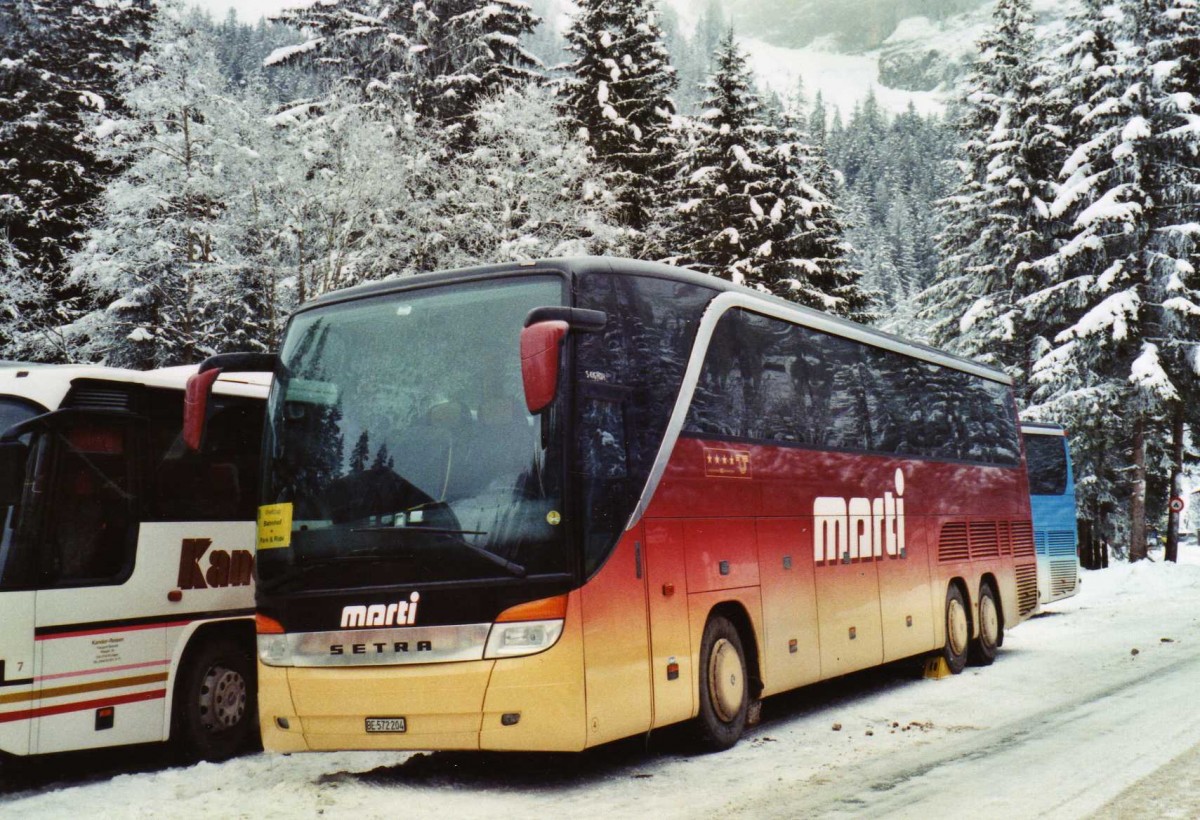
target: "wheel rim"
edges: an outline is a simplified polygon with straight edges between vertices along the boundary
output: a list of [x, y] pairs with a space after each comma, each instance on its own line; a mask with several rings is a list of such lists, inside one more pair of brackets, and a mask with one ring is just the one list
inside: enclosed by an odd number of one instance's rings
[[210, 732], [218, 732], [230, 729], [240, 723], [245, 713], [247, 697], [247, 685], [243, 676], [236, 671], [222, 666], [214, 666], [209, 668], [202, 682], [198, 703], [202, 725]]
[[989, 646], [994, 646], [998, 640], [999, 626], [999, 620], [995, 602], [991, 595], [985, 595], [981, 600], [980, 610], [981, 634], [982, 641]]
[[722, 637], [714, 644], [710, 657], [708, 673], [708, 685], [714, 710], [722, 721], [729, 722], [736, 718], [744, 698], [744, 678], [740, 654], [734, 645]]
[[968, 623], [965, 609], [961, 601], [956, 598], [949, 601], [947, 612], [948, 637], [952, 653], [957, 656], [963, 654], [966, 650], [969, 637]]

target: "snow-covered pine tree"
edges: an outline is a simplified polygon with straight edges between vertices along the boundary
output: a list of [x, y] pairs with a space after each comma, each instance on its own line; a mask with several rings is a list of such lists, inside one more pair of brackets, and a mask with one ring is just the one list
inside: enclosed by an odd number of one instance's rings
[[333, 91], [319, 106], [301, 103], [271, 117], [276, 129], [273, 200], [269, 202], [263, 231], [274, 239], [265, 246], [273, 253], [270, 262], [287, 275], [281, 281], [298, 303], [329, 291], [406, 272], [423, 269], [421, 261], [438, 240], [431, 213], [440, 199], [454, 194], [446, 189], [441, 144], [413, 124], [412, 117], [396, 117], [390, 109], [381, 109], [350, 90]]
[[837, 204], [838, 188], [821, 146], [812, 144], [800, 115], [786, 110], [767, 111], [768, 118], [763, 133], [766, 151], [764, 160], [770, 179], [770, 195], [763, 197], [761, 207], [770, 206], [766, 221], [759, 226], [766, 239], [758, 251], [761, 275], [777, 296], [857, 321], [871, 323], [873, 295], [862, 288], [862, 273], [849, 262], [851, 250], [846, 241], [845, 215]]
[[959, 128], [964, 139], [961, 177], [953, 194], [945, 200], [943, 215], [948, 226], [941, 239], [942, 256], [937, 283], [923, 295], [925, 315], [931, 318], [934, 343], [1005, 369], [1017, 379], [1019, 393], [1024, 394], [1030, 355], [1017, 303], [1031, 288], [1028, 263], [1045, 255], [1052, 247], [1053, 236], [1046, 203], [1050, 198], [1054, 171], [1061, 163], [1045, 83], [1038, 60], [1029, 0], [997, 0], [991, 26], [979, 43], [979, 56], [964, 86], [965, 102]]
[[411, 5], [387, 3], [380, 0], [334, 0], [283, 9], [273, 20], [303, 32], [308, 38], [303, 42], [278, 48], [265, 58], [264, 66], [305, 66], [322, 76], [330, 86], [348, 85], [369, 98], [382, 98], [392, 103], [400, 99], [408, 99], [414, 89], [411, 55], [419, 46]]
[[797, 114], [763, 108], [743, 52], [730, 29], [714, 54], [715, 71], [708, 83], [703, 115], [694, 122], [679, 166], [678, 187], [682, 194], [671, 217], [671, 244], [679, 254], [674, 259], [706, 272], [842, 316], [869, 322], [871, 297], [860, 285], [861, 273], [849, 265], [842, 214], [836, 204], [836, 182], [819, 146], [812, 145]]
[[682, 196], [674, 208], [670, 245], [675, 252], [673, 258], [694, 268], [770, 293], [776, 284], [763, 268], [763, 261], [771, 252], [768, 228], [777, 205], [772, 170], [767, 165], [766, 127], [750, 69], [731, 28], [722, 40], [714, 56], [715, 69], [706, 86], [704, 113], [694, 121], [679, 166], [678, 187]]
[[511, 89], [485, 104], [477, 113], [478, 128], [473, 148], [445, 169], [427, 233], [437, 241], [423, 260], [426, 269], [457, 267], [487, 261], [525, 260], [555, 256], [594, 255], [627, 253], [630, 232], [618, 222], [620, 203], [606, 185], [604, 171], [591, 161], [587, 145], [555, 112], [555, 101], [548, 90], [531, 85], [521, 89]]
[[534, 31], [539, 21], [523, 0], [429, 0], [414, 4], [366, 0], [335, 0], [283, 11], [276, 19], [307, 32], [309, 39], [301, 44], [280, 48], [264, 61], [269, 65], [307, 64], [331, 72], [335, 82], [349, 82], [366, 95], [401, 101], [441, 129], [449, 129], [450, 136], [467, 138], [473, 129], [472, 114], [484, 100], [503, 89], [537, 80], [540, 61], [523, 46], [520, 39]]
[[560, 90], [562, 110], [567, 119], [584, 135], [596, 159], [608, 174], [609, 186], [620, 196], [622, 223], [639, 231], [646, 231], [658, 204], [671, 198], [671, 172], [678, 148], [678, 132], [673, 127], [675, 107], [671, 97], [678, 83], [651, 0], [581, 0], [566, 34], [569, 49], [575, 56]]
[[[1062, 422], [1070, 426], [1080, 504], [1105, 540], [1115, 541], [1118, 535], [1111, 512], [1124, 507], [1121, 488], [1126, 461], [1120, 450], [1131, 356], [1116, 357], [1114, 348], [1123, 342], [1129, 330], [1126, 321], [1098, 321], [1104, 314], [1096, 310], [1117, 292], [1122, 260], [1137, 242], [1135, 213], [1143, 207], [1115, 150], [1123, 144], [1122, 133], [1132, 114], [1131, 102], [1125, 97], [1130, 69], [1116, 43], [1123, 38], [1121, 14], [1110, 0], [1086, 0], [1068, 18], [1064, 45], [1057, 50], [1058, 82], [1065, 99], [1074, 103], [1061, 119], [1063, 140], [1069, 154], [1060, 171], [1056, 198], [1050, 204], [1051, 217], [1064, 226], [1060, 248], [1033, 265], [1043, 285], [1021, 300], [1035, 355], [1031, 415]], [[1124, 207], [1096, 207], [1106, 197], [1110, 206]]]
[[144, 46], [154, 6], [151, 0], [114, 0], [110, 2], [63, 0], [14, 0], [0, 4], [0, 231], [11, 244], [14, 266], [24, 278], [23, 282], [2, 282], [9, 306], [0, 320], [6, 344], [0, 355], [51, 361], [69, 361], [76, 353], [65, 346], [61, 329], [84, 309], [84, 294], [67, 281], [65, 259], [76, 248], [105, 181], [116, 170], [96, 154], [94, 142], [87, 126], [90, 113], [120, 109], [114, 65], [139, 53]]
[[96, 130], [104, 139], [104, 157], [125, 169], [106, 189], [100, 213], [84, 248], [71, 259], [73, 281], [90, 289], [103, 307], [78, 322], [74, 329], [87, 337], [86, 355], [118, 366], [143, 367], [192, 362], [223, 349], [269, 348], [274, 342], [274, 287], [244, 263], [243, 254], [250, 244], [245, 232], [253, 226], [248, 204], [261, 193], [258, 184], [266, 173], [259, 150], [266, 142], [262, 105], [228, 91], [214, 59], [212, 45], [203, 34], [205, 19], [164, 5], [148, 54], [129, 66], [123, 94], [129, 115], [99, 120]]
[[[442, 125], [471, 132], [471, 118], [478, 107], [503, 89], [520, 86], [540, 80], [541, 62], [521, 45], [521, 38], [535, 30], [539, 21], [525, 0], [428, 0], [423, 4], [415, 4], [414, 10], [417, 26], [417, 49], [412, 57], [418, 79], [413, 104], [416, 111]], [[423, 5], [423, 14], [416, 9]]]
[[[1141, 254], [1146, 276], [1146, 337], [1131, 378], [1138, 392], [1151, 394], [1159, 401], [1164, 419], [1163, 439], [1173, 439], [1170, 484], [1155, 497], [1146, 498], [1148, 522], [1162, 523], [1168, 497], [1179, 489], [1186, 420], [1200, 418], [1200, 275], [1195, 268], [1200, 259], [1200, 99], [1200, 13], [1195, 0], [1125, 0], [1132, 27], [1136, 88], [1145, 117], [1145, 185], [1148, 196], [1146, 245]], [[1131, 505], [1131, 519], [1138, 511], [1139, 458], [1134, 452], [1135, 484]], [[1131, 555], [1144, 549], [1136, 519], [1131, 521]], [[1162, 372], [1146, 367], [1156, 355]], [[1174, 560], [1175, 544], [1172, 540], [1170, 558]]]
[[[1154, 446], [1176, 433], [1182, 440], [1183, 413], [1195, 406], [1200, 288], [1195, 269], [1196, 214], [1200, 212], [1200, 186], [1196, 183], [1200, 133], [1195, 124], [1195, 99], [1188, 89], [1197, 72], [1195, 4], [1189, 0], [1125, 0], [1123, 31], [1116, 31], [1110, 10], [1089, 3], [1076, 26], [1074, 65], [1095, 75], [1083, 86], [1092, 94], [1072, 113], [1074, 150], [1062, 171], [1064, 182], [1053, 209], [1071, 219], [1071, 235], [1059, 252], [1038, 265], [1056, 276], [1056, 284], [1026, 300], [1030, 311], [1064, 318], [1066, 324], [1050, 340], [1053, 346], [1035, 365], [1042, 412], [1053, 413], [1089, 431], [1101, 455], [1111, 459], [1111, 444], [1132, 436], [1132, 451], [1125, 461], [1094, 463], [1097, 501], [1117, 494], [1106, 470], [1130, 464], [1127, 499], [1129, 554], [1135, 559], [1146, 555], [1147, 503], [1151, 503], [1153, 521], [1161, 520], [1165, 498], [1147, 499], [1147, 485], [1155, 470]], [[1119, 45], [1122, 32], [1129, 39], [1126, 48]]]

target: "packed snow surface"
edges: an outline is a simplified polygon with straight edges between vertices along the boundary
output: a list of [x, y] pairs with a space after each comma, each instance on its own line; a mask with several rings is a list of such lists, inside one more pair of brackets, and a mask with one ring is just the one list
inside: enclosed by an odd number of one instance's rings
[[[351, 817], [355, 818], [628, 817], [1028, 817], [1137, 816], [1151, 798], [1155, 817], [1200, 815], [1197, 777], [1179, 777], [1175, 767], [1200, 755], [1200, 721], [1195, 720], [1196, 684], [1200, 673], [1200, 550], [1185, 545], [1180, 565], [1146, 562], [1085, 573], [1081, 592], [1009, 632], [996, 664], [940, 680], [922, 680], [910, 661], [814, 686], [766, 701], [763, 722], [727, 753], [690, 757], [670, 734], [626, 741], [579, 755], [343, 753], [251, 756], [226, 763], [153, 770], [154, 761], [112, 770], [128, 752], [112, 751], [91, 757], [102, 776], [83, 768], [64, 778], [62, 761], [48, 761], [35, 789], [24, 789], [1, 769], [0, 815], [35, 818], [124, 817]], [[1170, 776], [1153, 775], [1170, 763]]]

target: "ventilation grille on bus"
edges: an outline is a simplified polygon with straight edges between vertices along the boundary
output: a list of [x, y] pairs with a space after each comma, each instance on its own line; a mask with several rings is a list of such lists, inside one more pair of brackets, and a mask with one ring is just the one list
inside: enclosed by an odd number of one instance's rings
[[1027, 521], [1012, 522], [1012, 539], [1014, 556], [1035, 556], [1035, 548], [1031, 523]]
[[1061, 559], [1050, 561], [1050, 590], [1052, 597], [1071, 593], [1075, 591], [1077, 580], [1076, 560], [1072, 558], [1067, 560]]
[[1048, 549], [1049, 556], [1076, 556], [1076, 546], [1074, 533], [1071, 531], [1052, 531], [1047, 533]]
[[938, 560], [942, 563], [965, 561], [969, 559], [970, 555], [967, 526], [967, 522], [950, 522], [943, 525], [940, 536], [938, 551]]
[[1045, 531], [1041, 530], [1035, 530], [1034, 532], [1035, 546], [1037, 555], [1047, 555], [1047, 535]]
[[1012, 532], [1011, 523], [1006, 521], [997, 522], [1000, 540], [1000, 550], [1002, 555], [1011, 556], [1013, 552], [1012, 545]]
[[1036, 607], [1038, 599], [1037, 580], [1037, 570], [1036, 563], [1032, 563], [1015, 566], [1015, 572], [1017, 584], [1018, 604], [1019, 613], [1023, 617], [1032, 613]]
[[970, 546], [971, 559], [991, 558], [1000, 556], [1000, 543], [997, 530], [997, 521], [974, 521], [969, 524]]
[[94, 410], [107, 410], [122, 411], [130, 409], [130, 396], [127, 390], [119, 386], [109, 386], [92, 382], [93, 383], [75, 383], [61, 406], [65, 408], [72, 408]]

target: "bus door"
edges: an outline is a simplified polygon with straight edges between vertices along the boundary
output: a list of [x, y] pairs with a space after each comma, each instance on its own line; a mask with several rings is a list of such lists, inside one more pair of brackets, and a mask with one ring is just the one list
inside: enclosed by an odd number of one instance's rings
[[[647, 611], [646, 533], [643, 524], [622, 533], [622, 497], [631, 491], [627, 468], [626, 431], [622, 402], [627, 391], [596, 385], [580, 385], [582, 420], [578, 442], [583, 488], [582, 504], [585, 524], [586, 571], [595, 573], [580, 591], [583, 610], [587, 722], [588, 746], [650, 730], [652, 718], [649, 634]], [[610, 546], [617, 532], [616, 546]]]
[[163, 618], [143, 617], [152, 603], [138, 589], [135, 560], [139, 528], [138, 471], [142, 437], [129, 418], [81, 415], [52, 424], [40, 437], [40, 456], [34, 469], [34, 490], [39, 496], [36, 533], [39, 581], [36, 597], [34, 632], [40, 659], [36, 691], [33, 753], [42, 753], [159, 740], [163, 737], [163, 707], [168, 675]]
[[0, 752], [25, 756], [30, 750], [31, 709], [34, 696], [34, 617], [35, 607], [34, 574], [28, 555], [18, 548], [17, 527], [28, 452], [24, 444], [13, 443], [0, 447], [0, 482], [4, 485], [0, 492], [0, 585], [0, 712]]

